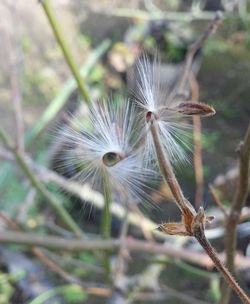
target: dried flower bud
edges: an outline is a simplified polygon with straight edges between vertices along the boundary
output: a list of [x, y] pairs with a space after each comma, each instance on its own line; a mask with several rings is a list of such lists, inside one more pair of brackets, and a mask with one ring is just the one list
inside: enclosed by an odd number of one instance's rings
[[172, 109], [179, 113], [190, 116], [198, 115], [201, 116], [210, 116], [215, 114], [216, 113], [213, 107], [203, 103], [193, 102], [182, 102]]

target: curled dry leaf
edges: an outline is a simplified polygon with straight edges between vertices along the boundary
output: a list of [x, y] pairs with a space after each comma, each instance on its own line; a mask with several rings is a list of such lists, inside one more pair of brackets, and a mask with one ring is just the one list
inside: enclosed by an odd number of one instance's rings
[[200, 230], [204, 231], [205, 229], [205, 224], [207, 223], [211, 223], [211, 221], [215, 218], [212, 216], [206, 216], [203, 208], [201, 207], [196, 214], [193, 214], [188, 208], [182, 211], [182, 223], [166, 223], [159, 225], [159, 230], [160, 230], [164, 233], [169, 235], [190, 236], [196, 236], [197, 234]]
[[166, 234], [171, 235], [187, 236], [191, 235], [187, 232], [185, 225], [181, 223], [164, 223], [166, 224], [161, 224], [158, 229]]

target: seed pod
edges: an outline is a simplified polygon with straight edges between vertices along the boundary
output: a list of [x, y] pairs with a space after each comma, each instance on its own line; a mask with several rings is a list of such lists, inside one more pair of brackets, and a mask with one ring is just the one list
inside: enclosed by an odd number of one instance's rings
[[193, 102], [189, 102], [183, 102], [179, 103], [176, 107], [172, 108], [179, 113], [190, 116], [198, 115], [201, 116], [210, 116], [215, 114], [216, 113], [213, 107], [203, 103]]
[[108, 167], [111, 167], [115, 165], [124, 158], [120, 153], [114, 152], [107, 152], [109, 153], [105, 153], [102, 159], [104, 164]]

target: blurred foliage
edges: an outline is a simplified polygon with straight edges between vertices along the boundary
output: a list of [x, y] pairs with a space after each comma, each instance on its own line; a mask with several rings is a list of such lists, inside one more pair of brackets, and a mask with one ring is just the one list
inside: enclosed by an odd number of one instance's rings
[[[84, 303], [88, 298], [87, 293], [82, 288], [77, 285], [65, 285], [54, 288], [51, 289], [43, 293], [29, 303], [32, 304], [41, 304], [45, 303], [54, 297], [59, 295], [69, 304], [80, 303]], [[53, 300], [53, 304], [60, 304], [62, 300], [58, 299]]]

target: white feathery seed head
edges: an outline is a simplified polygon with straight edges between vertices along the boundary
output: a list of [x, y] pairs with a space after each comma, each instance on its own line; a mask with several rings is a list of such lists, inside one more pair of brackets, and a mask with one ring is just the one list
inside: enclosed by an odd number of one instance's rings
[[[156, 55], [152, 63], [146, 55], [143, 55], [142, 58], [138, 59], [135, 66], [136, 82], [136, 88], [133, 94], [136, 102], [144, 113], [144, 120], [147, 128], [147, 115], [151, 113], [153, 114], [157, 121], [161, 141], [171, 162], [183, 162], [187, 161], [187, 150], [191, 150], [191, 143], [190, 139], [192, 126], [187, 120], [188, 116], [175, 110], [179, 103], [175, 100], [176, 94], [174, 87], [171, 91], [169, 88], [169, 84], [162, 81], [161, 76], [162, 71], [160, 63]], [[154, 146], [150, 132], [147, 132], [144, 153], [145, 159], [147, 164], [154, 156]]]
[[92, 185], [101, 186], [103, 182], [104, 177], [107, 177], [112, 188], [116, 191], [124, 196], [131, 201], [145, 200], [149, 201], [149, 196], [145, 190], [147, 187], [147, 183], [157, 178], [155, 172], [150, 169], [144, 167], [140, 149], [141, 133], [140, 115], [136, 112], [136, 105], [128, 101], [124, 101], [118, 104], [110, 100], [106, 100], [90, 106], [88, 118], [82, 121], [74, 117], [72, 125], [63, 129], [64, 146], [62, 158], [66, 167], [69, 166], [74, 166], [74, 178], [83, 182], [90, 182]]

